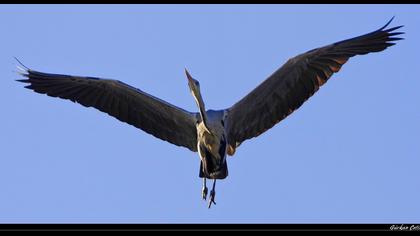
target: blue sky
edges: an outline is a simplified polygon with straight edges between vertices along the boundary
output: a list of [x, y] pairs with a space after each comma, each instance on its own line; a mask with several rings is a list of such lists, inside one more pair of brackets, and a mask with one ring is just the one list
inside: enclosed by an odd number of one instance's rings
[[[0, 60], [0, 101], [1, 107], [0, 164], [0, 222], [37, 222], [202, 223], [416, 223], [420, 222], [420, 155], [419, 62], [418, 57], [420, 37], [420, 6], [412, 5], [1, 5], [0, 10], [1, 51]], [[352, 58], [339, 72], [296, 112], [259, 137], [243, 143], [232, 158], [228, 159], [229, 177], [217, 184], [216, 205], [209, 210], [201, 197], [201, 180], [198, 176], [199, 159], [197, 154], [155, 138], [92, 108], [88, 109], [71, 102], [34, 93], [15, 81], [19, 76], [14, 72], [16, 63], [12, 57], [17, 56], [28, 67], [45, 72], [95, 76], [120, 80], [189, 111], [198, 111], [190, 94], [184, 74], [184, 66], [199, 80], [207, 109], [220, 109], [229, 107], [259, 84], [289, 58], [311, 49], [370, 32], [383, 26], [392, 16], [396, 16], [391, 26], [404, 25], [405, 39], [383, 52]]]

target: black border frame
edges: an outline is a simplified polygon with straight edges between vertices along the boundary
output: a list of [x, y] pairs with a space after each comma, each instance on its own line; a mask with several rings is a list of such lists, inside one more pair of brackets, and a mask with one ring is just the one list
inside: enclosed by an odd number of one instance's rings
[[420, 231], [420, 224], [351, 224], [268, 224], [187, 224], [64, 224], [60, 223], [58, 224], [0, 224], [0, 231]]

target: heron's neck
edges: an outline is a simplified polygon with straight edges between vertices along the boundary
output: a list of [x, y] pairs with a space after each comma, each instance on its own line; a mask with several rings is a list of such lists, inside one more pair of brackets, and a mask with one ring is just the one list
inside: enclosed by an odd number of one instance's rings
[[206, 112], [204, 103], [202, 98], [200, 94], [199, 94], [195, 96], [195, 99], [199, 109], [199, 114], [200, 112], [201, 119], [206, 129], [210, 132], [208, 124], [207, 114]]

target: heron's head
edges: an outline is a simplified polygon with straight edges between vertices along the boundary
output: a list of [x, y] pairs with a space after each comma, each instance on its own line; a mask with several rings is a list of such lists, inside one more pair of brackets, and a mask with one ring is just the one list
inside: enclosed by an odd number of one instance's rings
[[200, 89], [200, 85], [198, 81], [193, 78], [192, 77], [187, 70], [186, 68], [185, 71], [188, 80], [188, 84], [191, 92], [196, 102], [199, 109], [202, 120], [204, 124], [204, 128], [206, 129], [208, 133], [211, 133], [208, 128], [205, 107], [201, 94]]
[[192, 77], [187, 70], [186, 68], [185, 71], [188, 80], [188, 84], [191, 92], [195, 98], [197, 98], [201, 97], [200, 90], [200, 86], [199, 81], [198, 81], [193, 78]]

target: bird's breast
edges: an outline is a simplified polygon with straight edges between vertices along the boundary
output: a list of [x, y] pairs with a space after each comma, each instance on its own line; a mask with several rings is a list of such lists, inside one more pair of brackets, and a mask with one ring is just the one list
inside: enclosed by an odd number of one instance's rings
[[222, 145], [221, 145], [226, 139], [225, 140], [224, 130], [222, 129], [210, 129], [210, 133], [204, 128], [204, 124], [200, 123], [197, 127], [198, 135], [198, 142], [204, 145], [209, 152], [214, 156], [218, 156], [219, 158], [223, 158], [224, 155], [220, 155], [220, 149]]

